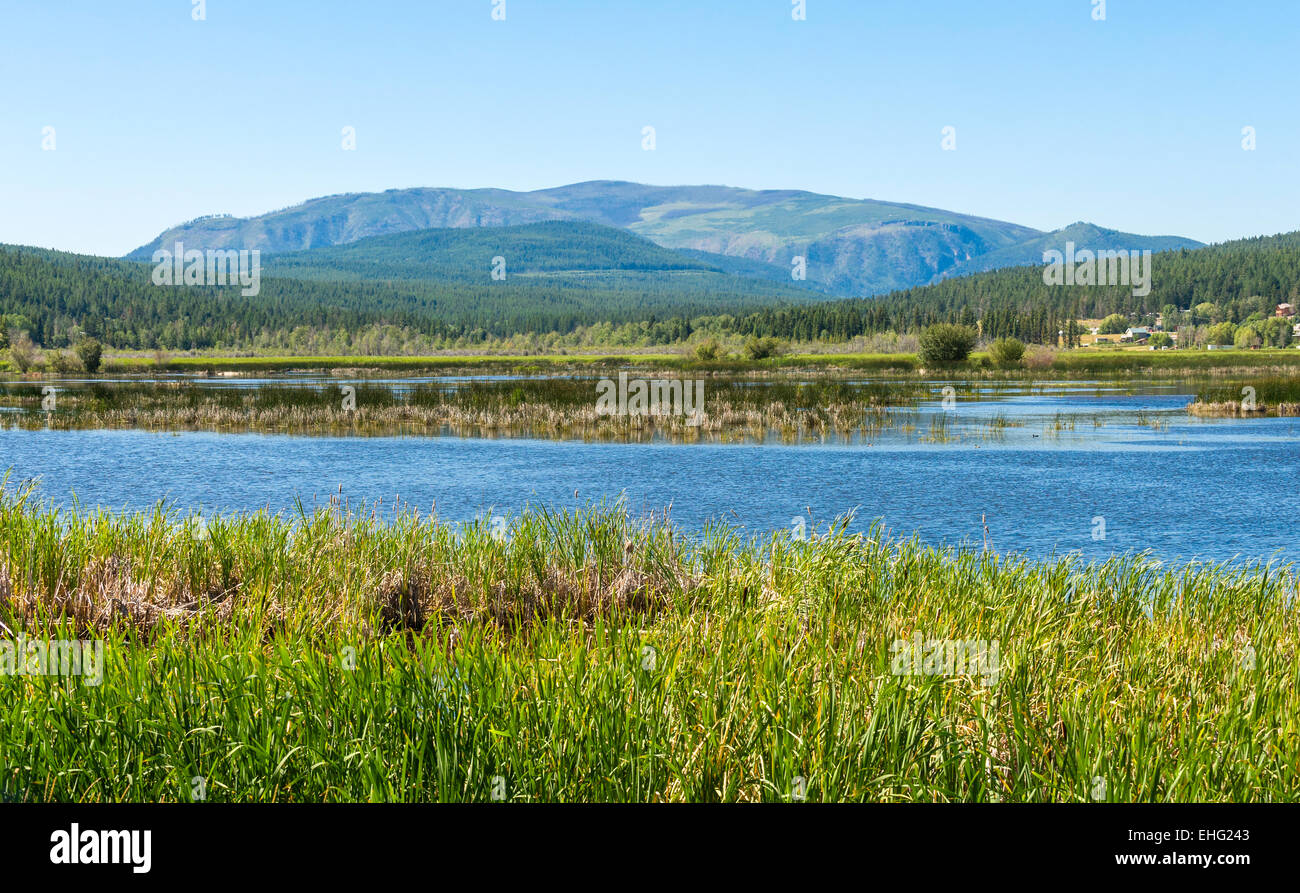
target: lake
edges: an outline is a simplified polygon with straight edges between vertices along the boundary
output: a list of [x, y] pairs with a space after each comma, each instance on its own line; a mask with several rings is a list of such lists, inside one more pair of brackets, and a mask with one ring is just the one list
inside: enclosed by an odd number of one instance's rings
[[938, 545], [983, 544], [983, 517], [993, 548], [1036, 556], [1077, 551], [1090, 558], [1148, 549], [1163, 560], [1300, 559], [1295, 521], [1300, 483], [1300, 419], [1195, 419], [1184, 411], [1192, 390], [1178, 383], [1131, 386], [1103, 383], [1057, 382], [963, 386], [963, 397], [945, 407], [939, 382], [919, 409], [900, 410], [893, 424], [851, 442], [745, 445], [625, 443], [436, 437], [333, 437], [87, 430], [0, 430], [0, 471], [11, 469], [10, 483], [39, 478], [39, 495], [56, 504], [144, 510], [166, 500], [182, 511], [294, 510], [297, 499], [310, 509], [341, 491], [351, 504], [378, 503], [388, 512], [396, 500], [456, 521], [535, 506], [555, 508], [622, 499], [636, 514], [670, 508], [673, 520], [692, 531], [721, 520], [759, 534], [790, 527], [798, 516], [820, 525], [851, 511], [860, 530], [879, 518], [890, 532]]

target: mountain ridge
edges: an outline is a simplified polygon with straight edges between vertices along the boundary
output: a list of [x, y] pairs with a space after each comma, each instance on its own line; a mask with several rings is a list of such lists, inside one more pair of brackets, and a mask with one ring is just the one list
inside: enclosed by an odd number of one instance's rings
[[[913, 204], [847, 198], [794, 189], [756, 190], [725, 186], [657, 186], [617, 180], [594, 180], [527, 192], [491, 188], [467, 189], [425, 187], [323, 196], [254, 217], [205, 216], [171, 228], [124, 257], [148, 261], [155, 250], [182, 241], [192, 248], [256, 248], [269, 255], [354, 243], [368, 238], [420, 230], [508, 227], [555, 221], [587, 222], [627, 230], [666, 248], [732, 258], [732, 273], [793, 283], [802, 257], [807, 279], [799, 284], [835, 296], [871, 296], [999, 266], [1037, 262], [1035, 247], [1055, 234], [1012, 223]], [[1200, 242], [1175, 236], [1148, 237], [1095, 227], [1096, 231], [1133, 249], [1201, 246]]]

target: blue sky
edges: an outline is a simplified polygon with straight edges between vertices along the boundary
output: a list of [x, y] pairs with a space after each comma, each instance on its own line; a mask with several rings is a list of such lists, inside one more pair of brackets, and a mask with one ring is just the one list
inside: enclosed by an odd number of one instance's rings
[[[1107, 0], [1105, 21], [1094, 21], [1092, 0], [807, 0], [807, 21], [793, 21], [791, 0], [506, 0], [506, 21], [492, 20], [493, 0], [207, 0], [205, 21], [192, 20], [192, 0], [7, 3], [0, 71], [0, 241], [119, 256], [181, 221], [208, 213], [258, 214], [323, 194], [416, 186], [540, 188], [591, 179], [787, 188], [929, 205], [1050, 229], [1081, 220], [1139, 233], [1183, 235], [1209, 241], [1300, 229], [1299, 4], [1289, 0]], [[356, 151], [341, 149], [343, 126], [356, 127]], [[642, 127], [656, 127], [656, 151], [642, 150]], [[956, 151], [943, 151], [941, 130], [956, 127]], [[1241, 148], [1246, 125], [1256, 129], [1256, 150]], [[42, 149], [44, 127], [54, 127], [55, 150]]]

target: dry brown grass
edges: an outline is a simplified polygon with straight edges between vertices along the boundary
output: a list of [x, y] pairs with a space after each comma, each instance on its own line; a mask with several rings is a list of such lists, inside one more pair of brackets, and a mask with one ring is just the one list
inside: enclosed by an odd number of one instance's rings
[[623, 564], [611, 569], [590, 561], [578, 571], [553, 564], [519, 581], [494, 580], [486, 593], [462, 572], [447, 567], [423, 566], [410, 571], [392, 570], [383, 575], [374, 594], [377, 616], [385, 631], [404, 630], [421, 632], [431, 623], [453, 628], [465, 623], [488, 623], [507, 634], [515, 634], [540, 621], [556, 618], [586, 623], [601, 617], [609, 619], [633, 613], [650, 616], [672, 605], [677, 592], [690, 592], [700, 581], [682, 566], [669, 570], [638, 566], [633, 540], [626, 541]]
[[1188, 412], [1192, 415], [1200, 417], [1238, 417], [1243, 418], [1271, 416], [1276, 417], [1289, 417], [1300, 416], [1300, 403], [1282, 402], [1269, 404], [1257, 403], [1254, 409], [1247, 409], [1241, 401], [1218, 401], [1210, 402], [1196, 401], [1188, 405]]
[[177, 578], [144, 580], [149, 576], [135, 573], [132, 562], [115, 556], [91, 561], [74, 581], [61, 578], [52, 589], [24, 586], [13, 578], [8, 563], [0, 559], [0, 602], [25, 630], [45, 628], [52, 623], [66, 623], [79, 636], [101, 636], [114, 629], [149, 638], [164, 624], [184, 631], [203, 616], [220, 625], [232, 623], [240, 589], [238, 582], [226, 587], [214, 582], [196, 590], [187, 581]]

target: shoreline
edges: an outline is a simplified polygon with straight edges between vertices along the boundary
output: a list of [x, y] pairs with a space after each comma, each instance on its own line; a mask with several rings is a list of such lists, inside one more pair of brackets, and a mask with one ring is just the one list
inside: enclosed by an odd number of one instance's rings
[[[431, 356], [236, 356], [230, 355], [153, 357], [107, 353], [97, 374], [126, 376], [175, 373], [204, 374], [274, 372], [438, 372], [504, 370], [550, 372], [634, 369], [733, 374], [841, 373], [874, 372], [922, 376], [949, 373], [996, 378], [1053, 375], [1067, 377], [1162, 374], [1167, 375], [1192, 374], [1225, 375], [1237, 370], [1276, 370], [1280, 373], [1300, 374], [1300, 349], [1241, 351], [1095, 351], [1080, 349], [1053, 352], [1047, 359], [1004, 369], [994, 368], [985, 352], [974, 352], [966, 362], [927, 370], [916, 354], [808, 353], [791, 353], [758, 361], [734, 357], [705, 361], [684, 353], [631, 349], [624, 351], [611, 349], [586, 353], [524, 355], [463, 353]], [[14, 380], [42, 380], [45, 376], [86, 375], [85, 371], [50, 369], [23, 374], [0, 365], [0, 374]]]

